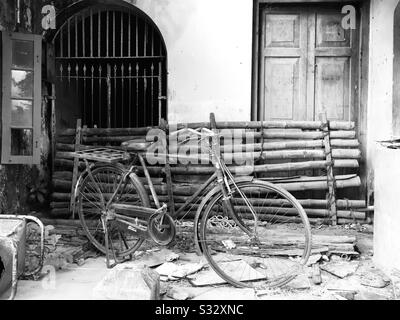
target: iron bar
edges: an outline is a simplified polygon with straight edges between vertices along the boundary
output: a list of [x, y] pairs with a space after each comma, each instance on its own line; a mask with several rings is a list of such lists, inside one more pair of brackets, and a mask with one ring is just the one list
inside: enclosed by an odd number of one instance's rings
[[86, 75], [87, 69], [86, 64], [84, 64], [83, 71], [84, 76], [83, 81], [83, 121], [84, 125], [87, 125], [86, 108]]
[[[122, 57], [106, 57], [106, 58], [111, 60], [114, 59], [119, 59], [117, 60], [126, 59], [130, 59], [143, 60], [148, 59], [148, 60], [152, 59], [156, 59], [161, 60], [165, 59], [165, 56], [124, 56]], [[85, 59], [87, 60], [92, 59], [97, 59], [97, 57], [77, 57], [76, 59], [82, 60]], [[74, 57], [58, 57], [55, 59], [59, 60], [63, 60], [74, 59]]]
[[144, 42], [143, 49], [144, 47], [143, 56], [145, 56], [147, 55], [147, 50], [148, 34], [148, 26], [149, 25], [145, 24], [144, 33]]
[[[130, 79], [128, 78], [135, 79], [144, 79], [144, 78], [148, 79], [155, 78], [153, 79], [158, 79], [159, 77], [158, 75], [154, 75], [154, 76], [149, 75], [143, 76], [144, 75], [141, 75], [137, 76], [130, 76], [132, 77], [127, 76], [121, 77], [123, 76], [111, 76], [111, 79]], [[74, 76], [72, 75], [68, 78], [73, 79], [85, 79], [83, 78], [90, 79], [107, 79], [106, 75], [101, 77], [97, 76], [92, 76], [94, 77], [89, 76], [83, 77], [85, 76]], [[66, 78], [69, 76], [57, 76], [57, 78]]]
[[138, 36], [139, 38], [138, 32], [139, 34], [138, 21], [138, 17], [135, 17], [135, 22], [136, 26], [135, 30], [136, 34], [135, 38], [136, 44], [135, 51], [135, 55], [136, 57], [139, 56], [138, 47], [139, 49], [139, 41]]
[[106, 18], [106, 57], [109, 57], [109, 11], [107, 11]]
[[98, 14], [98, 57], [101, 57], [101, 11], [99, 11]]
[[82, 16], [82, 49], [83, 53], [82, 56], [85, 57], [86, 55], [86, 44], [85, 40], [86, 42], [85, 29], [85, 18], [83, 14]]
[[117, 66], [115, 63], [114, 68], [114, 92], [113, 90], [114, 96], [114, 128], [117, 128], [117, 107], [118, 109], [117, 100]]
[[113, 57], [117, 56], [116, 55], [116, 29], [115, 31], [116, 23], [116, 18], [115, 11], [113, 11]]
[[129, 104], [128, 102], [129, 110], [129, 124], [131, 123], [132, 119], [132, 111], [131, 113], [132, 107], [132, 95], [131, 91], [132, 85], [132, 66], [130, 62], [129, 67]]
[[154, 29], [152, 29], [152, 33], [151, 44], [151, 56], [154, 56]]
[[122, 58], [124, 54], [123, 49], [123, 44], [124, 40], [123, 42], [124, 28], [124, 18], [123, 20], [124, 15], [121, 11], [121, 40], [120, 47], [121, 53], [120, 51], [120, 55]]
[[128, 56], [131, 56], [131, 15], [129, 15], [128, 28]]
[[151, 79], [150, 77], [151, 84], [151, 97], [150, 106], [151, 104], [150, 113], [151, 125], [155, 126], [154, 121], [154, 112], [153, 108], [154, 104], [154, 69], [154, 65], [152, 62], [151, 69]]
[[63, 48], [64, 50], [64, 45], [63, 30], [64, 26], [62, 26], [60, 32], [60, 53], [61, 57], [64, 57], [64, 53]]
[[76, 86], [76, 96], [79, 97], [79, 67], [78, 63], [76, 63], [75, 70], [75, 72], [77, 79], [75, 82]]
[[75, 18], [75, 57], [78, 57], [79, 53], [78, 55], [78, 15], [76, 15]]
[[71, 57], [71, 43], [70, 28], [70, 17], [68, 20], [68, 57]]
[[92, 64], [91, 71], [92, 78], [91, 81], [91, 123], [92, 121], [91, 126], [95, 125], [94, 124], [94, 91], [94, 71], [95, 69], [93, 65]]
[[147, 77], [147, 71], [145, 67], [144, 70], [144, 74], [143, 83], [144, 87], [143, 94], [143, 124], [144, 126], [147, 122], [147, 80], [146, 75]]
[[162, 117], [162, 89], [163, 91], [162, 82], [162, 64], [163, 63], [159, 62], [159, 74], [158, 85], [159, 89], [158, 96], [158, 119], [159, 123], [161, 123]]
[[[121, 68], [121, 77], [122, 75], [121, 82], [121, 88], [122, 94], [121, 99], [122, 97], [122, 102], [124, 102], [124, 66], [122, 63]], [[122, 121], [121, 128], [125, 127], [124, 126], [124, 103], [122, 103], [121, 106], [121, 115]]]
[[136, 64], [136, 110], [136, 126], [139, 127], [139, 64]]
[[90, 56], [93, 57], [93, 11], [94, 10], [90, 9]]
[[107, 64], [107, 128], [111, 129], [111, 107], [112, 109], [111, 102], [111, 65], [109, 64]]
[[102, 127], [102, 67], [100, 64], [99, 69], [99, 126]]

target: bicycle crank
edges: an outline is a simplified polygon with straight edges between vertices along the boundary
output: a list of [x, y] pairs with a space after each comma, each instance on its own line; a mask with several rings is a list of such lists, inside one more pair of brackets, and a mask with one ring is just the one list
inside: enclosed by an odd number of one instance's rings
[[154, 242], [159, 245], [166, 246], [172, 242], [175, 238], [176, 234], [176, 229], [174, 221], [168, 214], [161, 215], [159, 213], [152, 215], [149, 220], [148, 225], [148, 233]]

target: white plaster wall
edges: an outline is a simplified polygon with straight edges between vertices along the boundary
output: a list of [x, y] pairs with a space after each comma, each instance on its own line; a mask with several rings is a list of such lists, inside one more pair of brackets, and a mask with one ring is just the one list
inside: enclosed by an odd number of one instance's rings
[[253, 1], [247, 0], [125, 0], [139, 8], [151, 17], [159, 28], [166, 42], [168, 57], [169, 76], [168, 80], [169, 118], [169, 123], [208, 121], [210, 112], [215, 112], [217, 118], [225, 121], [232, 120], [242, 121], [251, 119], [251, 85]]
[[374, 153], [376, 145], [375, 141], [387, 139], [392, 135], [392, 127], [393, 81], [393, 42], [394, 12], [399, 0], [371, 0], [370, 35], [370, 48], [369, 52], [370, 56], [369, 69], [368, 125], [367, 134], [367, 141], [369, 168], [374, 168]]
[[400, 208], [399, 204], [400, 186], [400, 151], [385, 149], [375, 141], [389, 139], [392, 134], [393, 81], [393, 44], [394, 12], [399, 0], [371, 0], [370, 39], [370, 54], [368, 120], [367, 140], [368, 146], [368, 170], [374, 170], [375, 209], [374, 238], [374, 260], [377, 265], [389, 271], [394, 268], [400, 269]]
[[376, 150], [375, 185], [375, 206], [376, 210], [375, 214], [374, 235], [374, 260], [377, 265], [389, 272], [396, 268], [400, 271], [400, 208], [399, 204], [400, 184], [400, 150], [392, 150], [378, 146]]

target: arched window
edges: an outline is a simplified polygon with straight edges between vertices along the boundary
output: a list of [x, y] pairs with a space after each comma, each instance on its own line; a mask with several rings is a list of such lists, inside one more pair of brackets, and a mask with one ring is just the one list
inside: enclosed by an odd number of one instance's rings
[[81, 118], [84, 125], [89, 127], [108, 128], [129, 128], [158, 125], [161, 118], [166, 119], [166, 66], [167, 54], [165, 44], [160, 32], [152, 20], [138, 9], [132, 6], [116, 5], [118, 1], [114, 1], [110, 4], [96, 4], [92, 1], [87, 1], [88, 6], [72, 12], [64, 18], [52, 40], [54, 46], [55, 58], [57, 104], [56, 109], [57, 123], [60, 128], [74, 127], [77, 118]]

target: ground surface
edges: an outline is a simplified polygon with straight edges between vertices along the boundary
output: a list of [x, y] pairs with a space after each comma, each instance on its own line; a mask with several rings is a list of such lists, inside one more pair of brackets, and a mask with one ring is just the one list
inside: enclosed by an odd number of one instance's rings
[[[358, 228], [340, 227], [322, 227], [313, 230], [313, 234], [332, 235], [353, 235], [357, 236], [356, 250], [360, 253], [357, 257], [338, 254], [332, 254], [325, 256], [316, 263], [321, 272], [322, 283], [316, 285], [311, 277], [314, 266], [305, 267], [304, 273], [298, 276], [294, 281], [282, 288], [272, 290], [258, 291], [251, 289], [237, 289], [227, 285], [199, 287], [194, 287], [189, 280], [182, 280], [161, 282], [161, 292], [163, 300], [184, 300], [188, 299], [199, 300], [318, 300], [356, 300], [397, 299], [400, 294], [400, 281], [399, 274], [385, 274], [374, 267], [372, 260], [372, 234], [364, 230], [355, 230]], [[50, 270], [49, 274], [45, 275], [38, 281], [19, 281], [18, 286], [17, 300], [57, 300], [89, 300], [98, 298], [95, 291], [103, 279], [113, 271], [107, 270], [104, 256], [87, 259], [83, 265], [65, 264], [55, 274], [50, 267], [44, 270]], [[178, 259], [170, 263], [181, 266], [194, 266], [205, 263], [204, 259], [196, 255], [190, 242], [181, 238], [174, 247], [169, 249], [154, 247], [150, 245], [143, 247], [134, 260], [128, 263], [130, 267], [141, 269], [144, 266], [155, 267], [163, 264], [174, 255]], [[337, 266], [341, 267], [339, 271], [344, 272], [343, 279], [335, 275]], [[213, 272], [205, 268], [205, 272]]]

